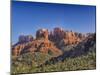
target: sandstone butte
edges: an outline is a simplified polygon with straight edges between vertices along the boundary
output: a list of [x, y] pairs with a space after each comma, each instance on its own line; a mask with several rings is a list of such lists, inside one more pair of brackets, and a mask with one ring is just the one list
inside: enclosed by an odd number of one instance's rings
[[71, 31], [66, 31], [61, 28], [56, 27], [55, 29], [54, 27], [54, 30], [49, 32], [48, 29], [41, 29], [37, 30], [36, 34], [36, 38], [32, 38], [34, 37], [31, 35], [20, 35], [19, 37], [19, 41], [15, 44], [12, 46], [12, 55], [17, 56], [21, 55], [21, 54], [29, 52], [34, 52], [32, 53], [36, 52], [40, 52], [45, 53], [51, 52], [56, 55], [60, 55], [62, 54], [62, 50], [59, 49], [63, 46], [71, 45], [76, 44], [77, 44], [83, 40], [84, 40], [85, 36], [84, 34], [83, 36], [83, 34]]

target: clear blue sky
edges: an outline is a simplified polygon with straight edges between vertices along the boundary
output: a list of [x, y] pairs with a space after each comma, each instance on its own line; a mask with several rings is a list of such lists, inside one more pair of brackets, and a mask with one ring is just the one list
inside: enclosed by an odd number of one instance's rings
[[59, 4], [61, 5], [57, 4], [41, 3], [28, 2], [12, 1], [11, 16], [12, 34], [12, 43], [14, 43], [18, 41], [18, 36], [21, 34], [26, 34], [24, 35], [30, 34], [34, 36], [35, 36], [36, 30], [40, 28], [46, 28], [50, 30], [51, 30], [55, 27], [61, 27], [65, 29], [66, 30], [73, 30], [73, 31], [85, 33], [90, 32], [95, 32], [95, 21], [96, 7], [94, 6], [87, 6], [79, 5]]

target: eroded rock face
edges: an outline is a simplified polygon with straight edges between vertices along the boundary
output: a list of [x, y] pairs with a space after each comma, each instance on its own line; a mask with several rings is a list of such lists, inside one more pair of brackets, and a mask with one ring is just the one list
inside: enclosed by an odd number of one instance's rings
[[[17, 56], [24, 53], [31, 52], [40, 52], [47, 53], [52, 52], [54, 54], [62, 54], [62, 51], [60, 49], [65, 46], [71, 45], [75, 45], [80, 43], [80, 42], [86, 38], [83, 34], [71, 31], [66, 31], [61, 28], [54, 28], [54, 30], [49, 32], [47, 29], [41, 29], [37, 30], [36, 35], [36, 39], [34, 39], [32, 35], [23, 35], [19, 36], [19, 40], [17, 44], [13, 45], [12, 50], [12, 54], [16, 56]], [[89, 34], [88, 36], [93, 36]]]
[[53, 41], [57, 42], [63, 39], [65, 34], [64, 30], [61, 29], [63, 28], [54, 28], [54, 30], [50, 32], [49, 37], [50, 40]]
[[76, 36], [74, 32], [70, 31], [71, 32], [66, 32], [65, 36], [63, 40], [64, 40], [66, 45], [76, 44], [80, 41], [79, 37]]
[[41, 39], [42, 38], [46, 40], [48, 40], [48, 34], [49, 34], [47, 29], [39, 29], [36, 33], [36, 39]]
[[12, 54], [16, 56], [20, 55], [21, 51], [24, 49], [25, 45], [21, 44], [18, 44], [20, 45], [16, 45], [15, 47], [12, 47]]
[[86, 38], [86, 35], [81, 33], [75, 32], [75, 34], [78, 38], [82, 40]]
[[52, 42], [48, 41], [40, 40], [34, 40], [34, 41], [23, 44], [17, 45], [16, 46], [12, 48], [12, 51], [13, 55], [17, 56], [24, 53], [31, 52], [37, 52], [48, 53], [50, 51], [54, 54], [58, 54], [58, 55], [63, 53], [59, 50], [59, 49], [54, 46]]
[[20, 35], [19, 38], [19, 43], [29, 42], [33, 40], [33, 36], [31, 35]]
[[53, 54], [58, 54], [58, 55], [62, 53], [59, 49], [55, 47], [55, 46], [48, 38], [49, 33], [47, 29], [39, 29], [36, 33], [36, 39], [33, 40], [33, 37], [29, 36], [24, 36], [22, 34], [19, 38], [19, 42], [14, 46], [13, 45], [12, 51], [13, 55], [17, 56], [24, 53], [31, 52], [36, 52], [49, 53], [50, 50]]
[[81, 34], [70, 31], [64, 31], [63, 29], [59, 28], [55, 28], [53, 32], [50, 32], [49, 37], [50, 40], [54, 42], [57, 46], [58, 47], [64, 45], [68, 45], [77, 44], [83, 39], [83, 35]]

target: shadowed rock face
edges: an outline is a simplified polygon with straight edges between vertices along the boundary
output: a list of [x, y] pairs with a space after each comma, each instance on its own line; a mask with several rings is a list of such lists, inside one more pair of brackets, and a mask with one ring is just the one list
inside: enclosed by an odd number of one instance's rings
[[38, 39], [45, 38], [43, 39], [48, 40], [48, 35], [49, 33], [47, 29], [39, 29], [36, 33], [36, 39]]
[[58, 42], [63, 39], [65, 34], [64, 30], [61, 29], [63, 28], [54, 28], [54, 30], [50, 32], [49, 37], [50, 40], [56, 42]]
[[33, 36], [31, 35], [25, 35], [27, 36], [23, 35], [20, 35], [19, 38], [19, 43], [23, 43], [33, 41]]
[[53, 41], [58, 48], [61, 48], [63, 46], [72, 45], [73, 44], [77, 44], [82, 41], [85, 37], [83, 34], [75, 32], [69, 31], [64, 31], [63, 29], [59, 28], [54, 28], [54, 31], [51, 31], [49, 35], [49, 40]]
[[[34, 52], [32, 53], [37, 52], [48, 53], [50, 50], [53, 54], [58, 55], [62, 54], [62, 52], [61, 48], [65, 46], [71, 45], [75, 45], [78, 44], [85, 39], [86, 39], [86, 38], [83, 34], [75, 32], [69, 31], [65, 31], [61, 28], [54, 28], [54, 30], [49, 32], [47, 29], [41, 29], [37, 30], [36, 35], [36, 39], [34, 39], [32, 35], [25, 35], [27, 36], [23, 35], [19, 36], [19, 41], [15, 44], [12, 46], [12, 54], [16, 56], [20, 55], [24, 53], [30, 52]], [[87, 37], [89, 36], [93, 36], [89, 34], [88, 35]]]

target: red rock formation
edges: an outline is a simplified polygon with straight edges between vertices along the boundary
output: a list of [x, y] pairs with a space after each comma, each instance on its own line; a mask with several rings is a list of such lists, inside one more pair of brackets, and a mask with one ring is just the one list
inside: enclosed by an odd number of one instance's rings
[[31, 52], [39, 52], [48, 53], [50, 51], [54, 53], [55, 54], [61, 54], [62, 52], [60, 49], [60, 47], [74, 44], [78, 44], [81, 40], [82, 36], [81, 38], [82, 35], [71, 31], [64, 31], [63, 29], [59, 28], [54, 28], [54, 31], [52, 31], [49, 33], [47, 29], [39, 29], [36, 33], [36, 39], [32, 39], [34, 38], [30, 35], [26, 36], [22, 35], [19, 37], [19, 42], [12, 47], [12, 51], [13, 55], [17, 56], [24, 53]]
[[53, 34], [54, 32], [54, 36], [57, 40], [57, 36], [60, 40], [61, 39], [64, 37], [64, 30], [61, 28], [54, 28]]
[[39, 29], [36, 33], [36, 38], [39, 39], [44, 38], [42, 39], [48, 40], [48, 30], [46, 29]]
[[31, 35], [20, 35], [19, 38], [19, 43], [28, 42], [33, 40], [33, 36]]
[[64, 45], [68, 45], [77, 44], [81, 41], [82, 37], [81, 34], [79, 35], [74, 32], [70, 31], [64, 31], [63, 29], [59, 28], [55, 28], [53, 32], [50, 32], [49, 37], [49, 39], [55, 43], [57, 47]]
[[16, 56], [20, 55], [21, 52], [25, 46], [26, 45], [20, 45], [20, 44], [12, 48], [12, 54]]
[[17, 56], [24, 53], [31, 52], [37, 52], [48, 53], [49, 50], [52, 50], [50, 51], [54, 53], [52, 54], [61, 54], [62, 52], [54, 46], [52, 42], [48, 41], [48, 43], [46, 40], [46, 42], [43, 40], [35, 40], [26, 44], [18, 45], [13, 48], [12, 47], [13, 55]]
[[78, 44], [80, 41], [78, 37], [76, 36], [74, 32], [70, 31], [71, 32], [66, 32], [64, 39], [64, 42], [68, 45], [74, 44]]

